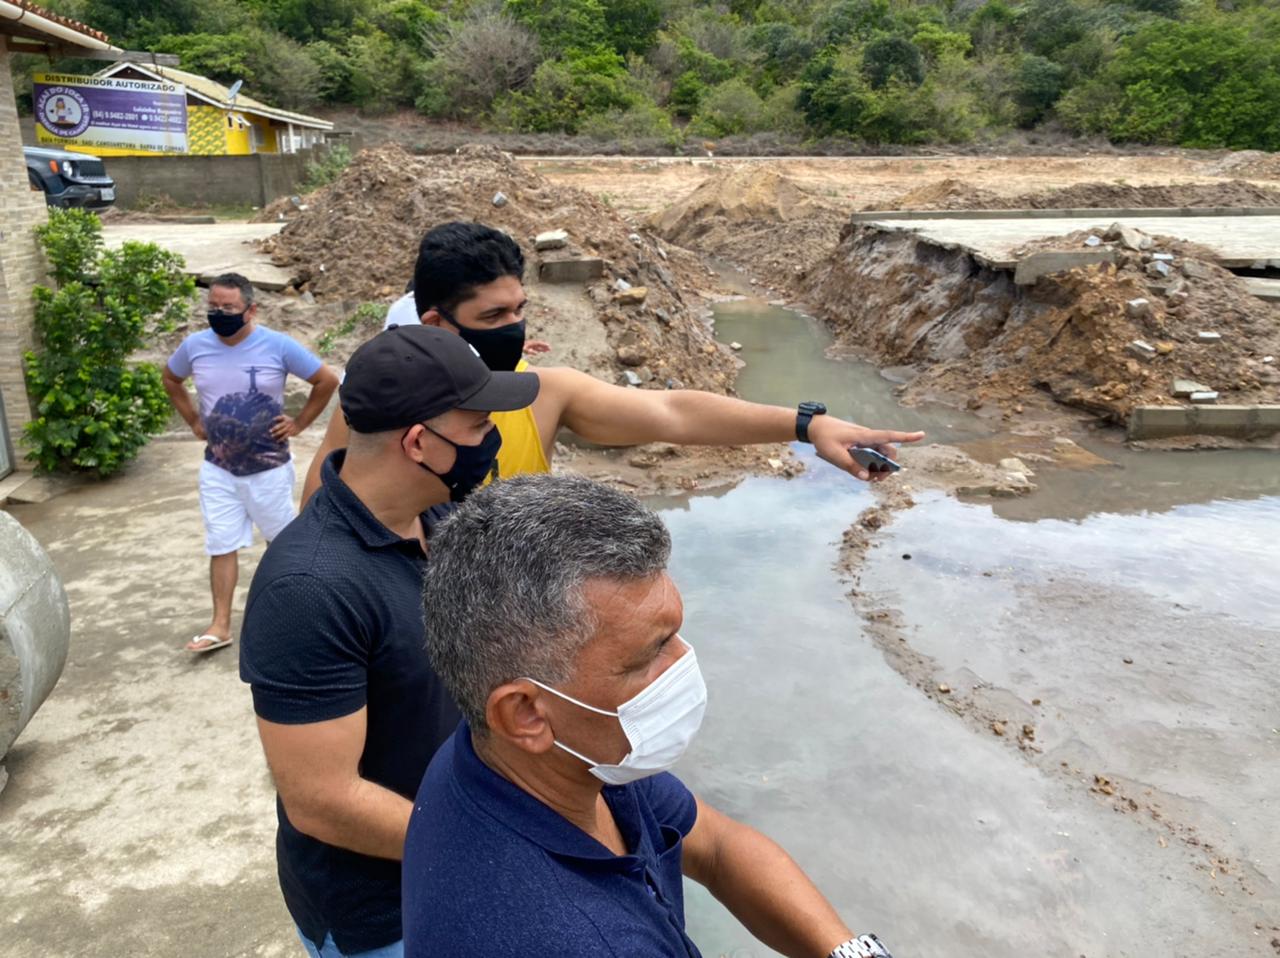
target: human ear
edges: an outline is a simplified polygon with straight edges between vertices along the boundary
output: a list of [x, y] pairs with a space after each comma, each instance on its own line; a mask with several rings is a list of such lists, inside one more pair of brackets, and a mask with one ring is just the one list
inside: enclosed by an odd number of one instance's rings
[[497, 687], [490, 694], [486, 702], [485, 718], [491, 734], [530, 754], [541, 754], [553, 748], [554, 733], [545, 711], [544, 698], [539, 689], [529, 681], [521, 679]]

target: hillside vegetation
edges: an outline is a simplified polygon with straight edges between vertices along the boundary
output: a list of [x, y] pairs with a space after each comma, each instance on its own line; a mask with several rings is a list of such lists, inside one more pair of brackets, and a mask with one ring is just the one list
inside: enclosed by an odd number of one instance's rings
[[1125, 142], [1277, 150], [1280, 146], [1280, 8], [1276, 0], [1213, 3], [1200, 0], [968, 0], [734, 0], [719, 4], [675, 0], [46, 0], [47, 5], [105, 30], [120, 46], [180, 54], [183, 67], [228, 82], [238, 79], [258, 98], [296, 109], [349, 106], [372, 112], [411, 107], [428, 116], [513, 132], [558, 132], [621, 140], [678, 142], [766, 132], [798, 140], [837, 137], [872, 144], [968, 141], [1011, 129], [1043, 126]]

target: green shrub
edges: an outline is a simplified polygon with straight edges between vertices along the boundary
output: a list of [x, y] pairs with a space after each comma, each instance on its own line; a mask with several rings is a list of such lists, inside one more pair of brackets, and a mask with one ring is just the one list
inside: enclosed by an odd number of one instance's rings
[[195, 282], [182, 273], [183, 259], [152, 244], [126, 242], [118, 251], [103, 248], [99, 218], [87, 211], [50, 209], [50, 223], [35, 230], [50, 264], [57, 290], [38, 285], [33, 289], [38, 348], [24, 355], [27, 384], [37, 416], [25, 429], [28, 456], [41, 471], [78, 470], [109, 476], [135, 457], [148, 438], [164, 429], [171, 410], [158, 367], [148, 363], [130, 364], [129, 357], [144, 345], [150, 335], [169, 330], [189, 312]]
[[733, 79], [719, 85], [711, 90], [702, 98], [700, 106], [690, 125], [690, 132], [699, 136], [715, 137], [756, 132], [767, 127], [764, 101], [743, 79]]
[[615, 110], [586, 117], [580, 125], [579, 132], [594, 139], [619, 142], [628, 145], [635, 145], [656, 139], [669, 147], [676, 147], [684, 140], [666, 112], [650, 101], [642, 100], [625, 110]]
[[389, 308], [387, 304], [370, 302], [360, 304], [351, 314], [329, 328], [317, 340], [317, 353], [322, 356], [328, 356], [334, 351], [339, 340], [358, 330], [367, 337], [381, 330]]
[[300, 187], [306, 192], [310, 192], [327, 185], [338, 179], [350, 164], [352, 156], [348, 147], [343, 144], [332, 145], [319, 159], [309, 161], [306, 167], [306, 174]]
[[524, 132], [556, 132], [577, 133], [582, 122], [589, 116], [627, 110], [641, 99], [632, 86], [621, 57], [612, 51], [599, 49], [589, 52], [576, 52], [563, 59], [544, 61], [536, 70], [526, 90], [507, 93], [495, 100], [491, 120], [501, 129]]

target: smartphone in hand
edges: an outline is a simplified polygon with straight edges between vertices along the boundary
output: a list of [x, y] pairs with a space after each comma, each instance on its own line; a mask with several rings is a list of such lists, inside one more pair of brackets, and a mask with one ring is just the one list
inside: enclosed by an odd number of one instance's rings
[[848, 449], [853, 460], [871, 472], [888, 472], [895, 473], [901, 470], [902, 466], [893, 459], [872, 448], [853, 446]]

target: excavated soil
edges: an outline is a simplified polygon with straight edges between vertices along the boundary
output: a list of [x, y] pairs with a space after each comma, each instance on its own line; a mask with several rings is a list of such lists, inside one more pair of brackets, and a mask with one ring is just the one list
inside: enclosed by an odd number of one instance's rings
[[953, 178], [947, 178], [907, 191], [885, 207], [873, 206], [867, 208], [899, 210], [1072, 209], [1099, 208], [1164, 208], [1271, 207], [1280, 206], [1280, 190], [1235, 179], [1217, 183], [1165, 185], [1133, 185], [1099, 182], [1079, 183], [1064, 187], [1012, 195], [1006, 195]]
[[[494, 147], [468, 146], [449, 156], [414, 157], [393, 144], [361, 152], [337, 181], [303, 198], [301, 210], [286, 199], [264, 210], [261, 219], [274, 220], [283, 211], [289, 219], [279, 235], [263, 244], [277, 262], [299, 277], [298, 293], [311, 293], [318, 302], [389, 301], [400, 295], [411, 275], [419, 241], [429, 228], [450, 220], [480, 221], [505, 231], [521, 245], [527, 260], [525, 280], [531, 303], [531, 335], [553, 343], [552, 362], [570, 364], [612, 381], [627, 382], [627, 373], [648, 389], [679, 385], [725, 393], [731, 390], [736, 364], [730, 352], [717, 344], [689, 298], [709, 283], [707, 271], [693, 256], [635, 232], [613, 209], [595, 197], [574, 188], [555, 185]], [[604, 278], [585, 284], [545, 284], [537, 279], [540, 261], [576, 256], [604, 259]], [[569, 232], [569, 247], [544, 254], [534, 251], [534, 235], [556, 228]], [[617, 280], [646, 289], [641, 303], [627, 303], [618, 295]], [[499, 192], [506, 200], [494, 205]]]
[[[906, 232], [886, 231], [853, 223], [844, 232], [839, 247], [810, 273], [804, 297], [836, 332], [838, 346], [885, 365], [913, 365], [923, 371], [901, 389], [905, 400], [941, 399], [974, 409], [993, 404], [1009, 414], [1022, 414], [1025, 404], [1046, 397], [1114, 423], [1124, 422], [1135, 405], [1185, 402], [1170, 395], [1173, 379], [1190, 379], [1219, 392], [1223, 403], [1276, 402], [1280, 394], [1280, 372], [1262, 359], [1280, 354], [1280, 309], [1251, 295], [1237, 276], [1205, 260], [1196, 246], [1157, 236], [1145, 253], [1113, 244], [1118, 261], [1042, 277], [1034, 286], [1017, 287], [1008, 273], [985, 268], [966, 252], [943, 249]], [[1169, 277], [1160, 276], [1150, 258], [1157, 251], [1173, 254]], [[1147, 359], [1130, 354], [1129, 344], [1136, 339], [1152, 344], [1159, 353]], [[1086, 232], [1054, 240], [1055, 248], [1081, 248]], [[1196, 341], [1199, 331], [1219, 331], [1222, 341], [1209, 345]], [[1147, 307], [1129, 305], [1144, 298]]]
[[763, 278], [771, 288], [792, 292], [805, 263], [813, 262], [832, 249], [838, 240], [845, 216], [814, 194], [770, 167], [758, 166], [730, 170], [708, 177], [688, 196], [648, 218], [648, 226], [662, 238], [729, 263], [753, 278]]

